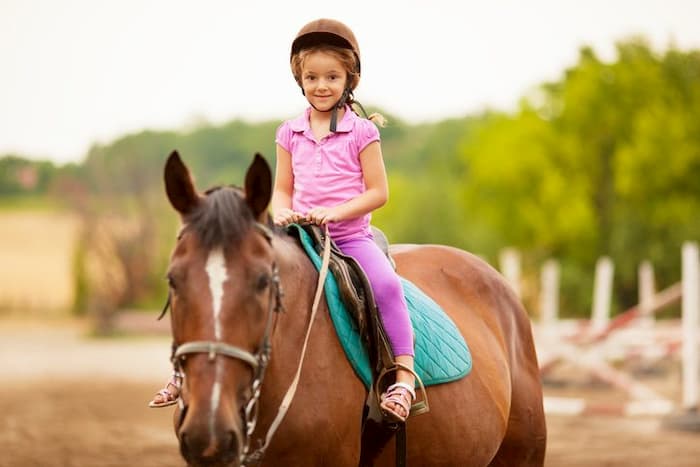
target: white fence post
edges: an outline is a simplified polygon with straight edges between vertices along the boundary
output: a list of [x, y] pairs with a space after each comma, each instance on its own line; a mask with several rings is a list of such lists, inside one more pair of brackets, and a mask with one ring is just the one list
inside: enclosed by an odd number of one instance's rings
[[520, 264], [520, 254], [515, 248], [506, 248], [501, 251], [499, 260], [501, 272], [511, 286], [517, 296], [521, 298], [520, 281], [520, 275], [521, 271]]
[[540, 308], [540, 323], [546, 327], [551, 327], [557, 323], [559, 312], [559, 293], [560, 271], [558, 261], [550, 259], [545, 262], [541, 271], [541, 285]]
[[614, 266], [612, 260], [606, 256], [599, 258], [596, 265], [594, 284], [594, 288], [593, 307], [591, 325], [591, 331], [596, 332], [603, 330], [608, 324], [610, 320], [610, 308], [612, 292]]
[[682, 376], [683, 384], [682, 407], [687, 410], [697, 410], [698, 406], [700, 367], [698, 331], [700, 310], [700, 262], [697, 243], [691, 242], [685, 242], [682, 249]]
[[656, 292], [655, 287], [655, 279], [653, 265], [648, 261], [643, 261], [640, 265], [638, 272], [640, 324], [647, 327], [653, 326], [655, 321], [653, 310]]

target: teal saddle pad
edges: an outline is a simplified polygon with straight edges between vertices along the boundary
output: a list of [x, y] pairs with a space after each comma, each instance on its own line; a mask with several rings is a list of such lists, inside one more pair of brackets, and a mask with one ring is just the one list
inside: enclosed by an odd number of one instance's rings
[[[401, 278], [413, 328], [415, 341], [415, 357], [414, 368], [426, 387], [457, 380], [467, 375], [472, 369], [472, 358], [466, 342], [451, 319], [446, 315], [439, 305], [408, 280]], [[357, 325], [342, 300], [335, 277], [329, 272], [326, 279], [324, 288], [330, 314], [340, 341], [347, 357], [355, 371], [368, 389], [371, 385], [372, 377], [369, 355], [361, 340]], [[322, 260], [314, 249], [312, 239], [306, 231], [295, 223], [289, 226], [297, 231], [303, 247], [315, 267], [320, 270]]]

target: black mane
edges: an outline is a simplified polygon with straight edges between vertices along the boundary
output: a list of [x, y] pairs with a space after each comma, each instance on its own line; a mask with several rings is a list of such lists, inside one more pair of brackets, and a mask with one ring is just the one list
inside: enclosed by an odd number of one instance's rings
[[195, 211], [187, 219], [187, 228], [193, 230], [204, 248], [209, 249], [221, 247], [226, 250], [240, 242], [244, 235], [255, 221], [252, 212], [244, 198], [242, 190], [236, 187], [227, 186], [211, 188], [205, 192], [206, 196]]

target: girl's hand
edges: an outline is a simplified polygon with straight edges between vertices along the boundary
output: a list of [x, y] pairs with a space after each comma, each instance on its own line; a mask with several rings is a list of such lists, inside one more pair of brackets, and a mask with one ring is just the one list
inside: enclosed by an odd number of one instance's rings
[[273, 222], [278, 225], [283, 226], [288, 225], [292, 223], [296, 223], [304, 220], [305, 216], [288, 208], [285, 208], [280, 210], [274, 214]]
[[336, 222], [342, 220], [339, 211], [337, 207], [330, 208], [324, 207], [315, 207], [308, 212], [306, 217], [309, 221], [319, 225], [324, 225], [330, 222]]

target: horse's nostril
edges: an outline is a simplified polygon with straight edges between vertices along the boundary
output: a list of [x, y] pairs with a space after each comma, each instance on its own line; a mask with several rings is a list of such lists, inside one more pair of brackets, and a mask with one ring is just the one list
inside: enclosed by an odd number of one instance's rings
[[181, 454], [185, 460], [189, 461], [190, 457], [188, 442], [186, 434], [184, 432], [180, 432], [179, 437], [180, 450]]
[[[227, 465], [233, 462], [238, 458], [241, 442], [235, 430], [226, 431], [220, 434], [219, 443], [211, 446], [197, 437], [188, 436], [184, 430], [178, 433], [181, 454], [188, 463], [193, 462], [217, 462]], [[206, 452], [211, 448], [212, 452]]]
[[236, 433], [233, 431], [228, 431], [230, 437], [229, 442], [229, 444], [228, 442], [230, 452], [238, 452], [238, 439]]

